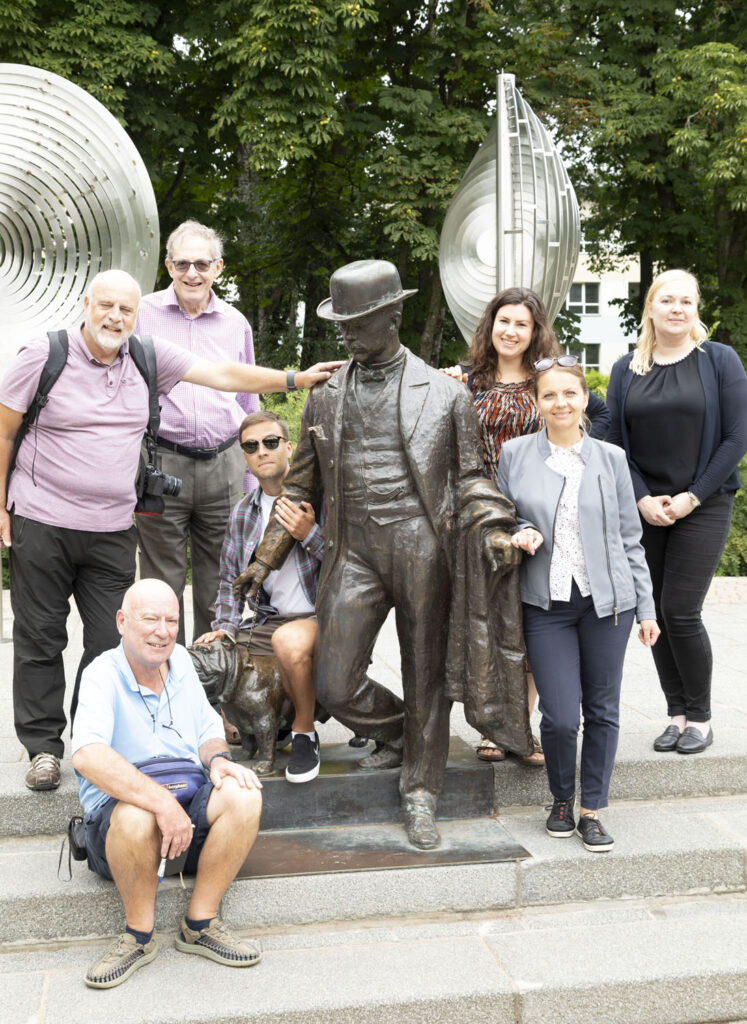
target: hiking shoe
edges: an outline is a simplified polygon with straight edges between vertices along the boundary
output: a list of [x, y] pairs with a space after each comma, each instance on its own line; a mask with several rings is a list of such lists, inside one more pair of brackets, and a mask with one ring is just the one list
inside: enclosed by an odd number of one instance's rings
[[180, 928], [180, 933], [175, 940], [176, 948], [185, 953], [195, 953], [225, 965], [237, 967], [251, 966], [259, 962], [261, 955], [259, 944], [253, 940], [240, 938], [231, 933], [223, 924], [217, 916], [210, 921], [209, 926], [199, 931], [190, 930], [183, 917]]
[[318, 775], [320, 768], [320, 751], [318, 735], [315, 731], [313, 741], [306, 734], [298, 733], [293, 737], [290, 759], [285, 771], [286, 780], [292, 783], [304, 783], [312, 780]]
[[584, 814], [580, 818], [575, 832], [582, 840], [585, 849], [591, 852], [607, 852], [611, 850], [614, 844], [614, 840], [605, 830], [598, 819]]
[[575, 829], [575, 821], [573, 812], [575, 795], [566, 800], [554, 799], [550, 814], [546, 822], [546, 830], [549, 835], [556, 838], [565, 838], [571, 836]]
[[34, 756], [25, 777], [25, 784], [30, 790], [39, 791], [56, 789], [60, 785], [61, 777], [61, 770], [60, 759], [51, 753], [42, 752]]
[[158, 950], [157, 942], [153, 938], [145, 945], [139, 943], [133, 934], [126, 932], [119, 936], [107, 952], [95, 963], [89, 969], [84, 979], [85, 984], [89, 987], [104, 989], [117, 986], [125, 981], [135, 970], [151, 961], [156, 957]]

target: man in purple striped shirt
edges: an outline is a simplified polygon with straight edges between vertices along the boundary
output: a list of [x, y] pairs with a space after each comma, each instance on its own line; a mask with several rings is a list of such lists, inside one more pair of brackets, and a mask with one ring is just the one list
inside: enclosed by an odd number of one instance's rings
[[[159, 517], [136, 516], [142, 578], [160, 578], [172, 587], [180, 601], [179, 644], [185, 644], [183, 602], [189, 545], [192, 573], [193, 639], [209, 629], [219, 582], [219, 563], [224, 532], [232, 509], [241, 496], [245, 467], [237, 439], [238, 428], [244, 416], [259, 409], [258, 396], [209, 390], [181, 381], [162, 401], [158, 442], [164, 472], [183, 481], [179, 495], [164, 495], [164, 513]], [[164, 338], [186, 351], [210, 360], [229, 360], [252, 365], [255, 361], [251, 328], [244, 315], [217, 296], [211, 287], [223, 268], [221, 239], [214, 230], [190, 219], [176, 228], [167, 239], [165, 264], [173, 283], [166, 289], [144, 297], [139, 309], [135, 332]], [[257, 481], [247, 472], [244, 491], [254, 490]]]
[[[30, 789], [54, 789], [59, 785], [65, 715], [63, 706], [65, 683], [62, 654], [67, 642], [66, 625], [70, 595], [74, 596], [83, 624], [83, 653], [70, 710], [73, 715], [81, 672], [96, 655], [117, 645], [116, 613], [135, 573], [134, 485], [143, 433], [148, 421], [148, 387], [130, 356], [128, 342], [136, 321], [140, 292], [137, 282], [125, 272], [113, 270], [95, 276], [85, 297], [85, 323], [68, 330], [69, 348], [66, 364], [34, 426], [23, 439], [6, 495], [6, 484], [15, 438], [34, 396], [49, 352], [48, 338], [37, 338], [22, 346], [0, 385], [0, 543], [10, 549], [11, 599], [14, 618], [14, 708], [16, 732], [32, 762], [25, 781]], [[321, 364], [296, 374], [230, 362], [209, 362], [165, 341], [154, 339], [159, 394], [165, 395], [181, 380], [233, 393], [283, 391], [289, 386], [309, 387], [328, 378], [338, 364]]]

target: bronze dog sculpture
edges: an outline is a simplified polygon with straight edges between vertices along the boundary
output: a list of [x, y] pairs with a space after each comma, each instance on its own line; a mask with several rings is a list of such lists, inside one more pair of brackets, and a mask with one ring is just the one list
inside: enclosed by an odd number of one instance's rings
[[222, 708], [227, 718], [241, 733], [243, 747], [250, 758], [257, 757], [257, 763], [253, 767], [258, 776], [273, 774], [278, 733], [289, 733], [294, 714], [293, 704], [283, 688], [276, 659], [272, 656], [251, 656], [246, 645], [223, 638], [207, 645], [193, 645], [189, 649], [198, 676], [212, 705]]

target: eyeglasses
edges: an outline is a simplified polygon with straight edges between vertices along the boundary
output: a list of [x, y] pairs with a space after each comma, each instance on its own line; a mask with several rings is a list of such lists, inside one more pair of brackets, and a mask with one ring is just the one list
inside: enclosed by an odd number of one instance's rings
[[200, 259], [192, 261], [183, 259], [177, 260], [170, 260], [172, 267], [179, 273], [185, 273], [193, 266], [198, 273], [204, 273], [208, 271], [213, 263], [218, 262], [221, 258], [215, 258], [210, 260]]
[[578, 355], [569, 354], [558, 357], [549, 357], [541, 359], [533, 364], [535, 371], [542, 372], [549, 369], [556, 363], [560, 366], [569, 367], [577, 365], [579, 361]]
[[275, 451], [281, 442], [288, 440], [283, 437], [275, 435], [271, 435], [264, 438], [260, 441], [252, 440], [240, 443], [241, 449], [248, 454], [254, 454], [258, 451], [260, 443], [269, 451]]

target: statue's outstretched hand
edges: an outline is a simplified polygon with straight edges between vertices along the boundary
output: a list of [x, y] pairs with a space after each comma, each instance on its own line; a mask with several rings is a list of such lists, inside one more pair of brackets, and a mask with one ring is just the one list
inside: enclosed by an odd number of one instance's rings
[[521, 558], [521, 552], [511, 544], [511, 535], [501, 530], [496, 529], [487, 534], [485, 541], [485, 552], [490, 566], [493, 571], [501, 575], [506, 573], [514, 567], [520, 564]]
[[232, 584], [233, 595], [236, 600], [240, 600], [244, 596], [249, 603], [253, 602], [260, 587], [271, 571], [270, 567], [259, 561], [255, 560], [248, 565], [234, 580]]

